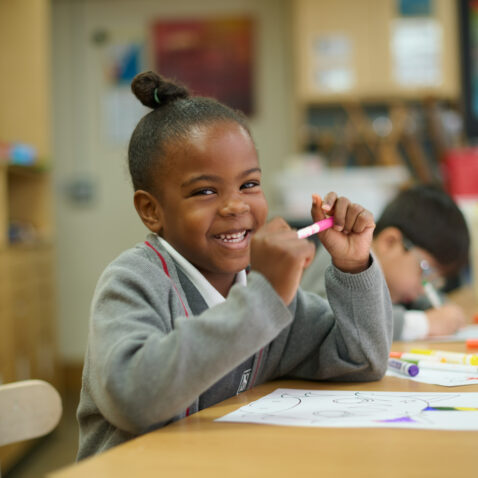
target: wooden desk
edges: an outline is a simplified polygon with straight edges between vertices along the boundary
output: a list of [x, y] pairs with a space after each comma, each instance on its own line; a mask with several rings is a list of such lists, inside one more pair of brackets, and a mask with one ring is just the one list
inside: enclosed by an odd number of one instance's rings
[[[283, 380], [264, 384], [164, 428], [140, 437], [97, 456], [51, 474], [52, 478], [121, 477], [208, 477], [281, 477], [302, 476], [386, 478], [476, 476], [476, 452], [478, 441], [478, 432], [436, 431], [403, 429], [329, 428], [307, 428], [216, 422], [212, 421], [280, 387], [325, 390], [358, 390], [422, 392], [478, 392], [478, 385], [449, 388], [429, 385], [386, 376], [381, 381], [364, 383], [344, 383], [289, 381]], [[395, 343], [391, 350], [405, 351], [418, 346], [464, 352], [465, 344], [409, 344]]]

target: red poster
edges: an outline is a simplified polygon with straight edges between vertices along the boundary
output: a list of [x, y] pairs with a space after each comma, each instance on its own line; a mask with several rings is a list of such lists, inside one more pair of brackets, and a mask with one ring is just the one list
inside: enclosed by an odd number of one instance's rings
[[155, 69], [164, 76], [178, 80], [190, 89], [194, 94], [213, 97], [235, 109], [239, 109], [248, 115], [253, 114], [253, 48], [252, 19], [243, 17], [232, 18], [158, 21], [153, 24], [153, 52]]

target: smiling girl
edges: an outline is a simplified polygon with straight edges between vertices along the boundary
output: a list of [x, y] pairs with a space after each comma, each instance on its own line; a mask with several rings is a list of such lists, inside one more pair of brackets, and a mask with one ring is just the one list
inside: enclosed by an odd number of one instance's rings
[[152, 72], [137, 75], [132, 84], [133, 92], [144, 105], [154, 109], [137, 124], [129, 145], [129, 166], [134, 188], [134, 205], [149, 233], [147, 240], [120, 255], [108, 266], [100, 278], [94, 296], [78, 417], [80, 428], [79, 459], [97, 453], [153, 429], [158, 428], [268, 380], [284, 376], [306, 379], [377, 380], [385, 373], [391, 339], [391, 302], [384, 278], [369, 252], [375, 222], [369, 212], [334, 193], [313, 197], [312, 216], [314, 221], [333, 215], [335, 227], [320, 233], [320, 239], [334, 260], [326, 275], [330, 303], [298, 288], [304, 270], [314, 258], [314, 246], [278, 217], [267, 223], [267, 204], [260, 184], [262, 175], [256, 150], [244, 116], [213, 99], [191, 96], [187, 89]]

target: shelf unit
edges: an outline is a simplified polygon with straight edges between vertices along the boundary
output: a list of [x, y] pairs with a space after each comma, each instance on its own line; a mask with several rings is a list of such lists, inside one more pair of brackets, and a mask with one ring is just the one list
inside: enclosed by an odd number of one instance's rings
[[[39, 156], [32, 167], [0, 163], [0, 380], [4, 383], [32, 378], [46, 380], [61, 390], [60, 371], [57, 350], [54, 254], [54, 237], [51, 176], [50, 59], [50, 0], [20, 0], [0, 3], [0, 122], [0, 142], [9, 143], [19, 142], [33, 146]], [[34, 441], [0, 447], [1, 470], [5, 472], [30, 448]]]
[[[398, 0], [336, 0], [332, 2], [324, 0], [293, 0], [293, 21], [296, 81], [296, 96], [299, 102], [305, 104], [325, 104], [350, 101], [404, 99], [415, 99], [428, 96], [455, 99], [459, 92], [459, 65], [457, 25], [458, 7], [454, 0], [430, 0], [430, 14], [420, 16], [404, 15], [400, 10]], [[407, 58], [405, 54], [409, 53], [410, 61], [417, 59], [412, 48], [401, 42], [399, 46], [393, 46], [395, 42], [405, 39], [407, 33], [418, 33], [421, 27], [431, 27], [430, 32], [422, 31], [422, 37], [429, 36], [431, 44], [437, 43], [435, 50], [430, 51], [429, 68], [437, 67], [433, 74], [436, 78], [436, 83], [416, 76], [403, 79], [397, 73], [397, 66], [407, 67]], [[409, 69], [416, 64], [408, 63]], [[422, 59], [427, 54], [423, 50]], [[430, 46], [424, 43], [423, 48]]]
[[[438, 115], [432, 116], [439, 109], [453, 112], [459, 108], [460, 90], [458, 43], [458, 6], [455, 0], [432, 0], [416, 3], [428, 6], [428, 12], [414, 13], [406, 10], [413, 6], [411, 2], [401, 2], [397, 0], [336, 0], [332, 2], [324, 0], [294, 0], [292, 13], [294, 50], [296, 146], [298, 152], [305, 152], [318, 134], [326, 133], [320, 138], [321, 143], [333, 142], [338, 137], [342, 150], [357, 146], [359, 158], [375, 153], [377, 165], [397, 164], [400, 160], [399, 149], [408, 149], [421, 172], [418, 176], [420, 180], [433, 180], [433, 171], [426, 171], [426, 150], [421, 149], [409, 126], [418, 116], [436, 126]], [[313, 118], [329, 115], [328, 111], [345, 118], [340, 125], [335, 123], [325, 128], [313, 123]], [[436, 130], [431, 132], [433, 149], [430, 155], [435, 155], [443, 145], [444, 136]], [[389, 120], [385, 127], [390, 131], [374, 131], [372, 123], [379, 115], [382, 122]], [[410, 35], [416, 35], [416, 49], [407, 42]], [[360, 166], [360, 158], [355, 162]]]

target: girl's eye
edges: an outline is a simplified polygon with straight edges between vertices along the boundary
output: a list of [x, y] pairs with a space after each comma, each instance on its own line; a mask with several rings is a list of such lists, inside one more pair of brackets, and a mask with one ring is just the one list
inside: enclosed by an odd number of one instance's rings
[[260, 182], [258, 181], [251, 181], [244, 183], [241, 187], [241, 189], [250, 189], [255, 187], [260, 186]]
[[202, 189], [195, 191], [191, 194], [194, 196], [205, 195], [210, 195], [215, 193], [215, 191], [211, 188], [202, 188]]

